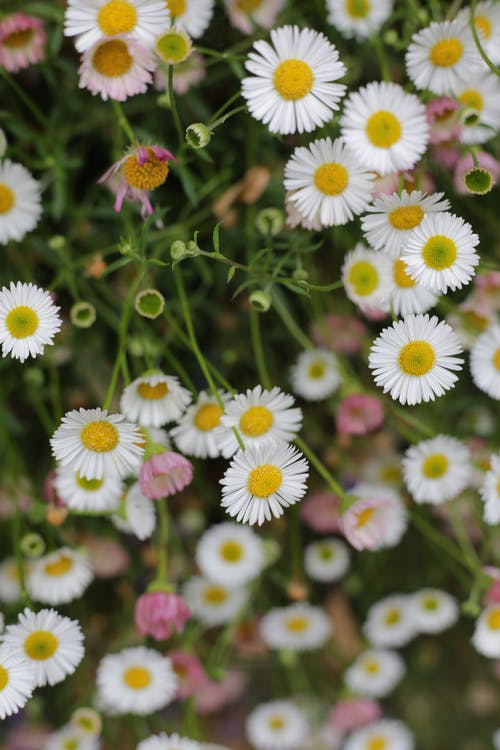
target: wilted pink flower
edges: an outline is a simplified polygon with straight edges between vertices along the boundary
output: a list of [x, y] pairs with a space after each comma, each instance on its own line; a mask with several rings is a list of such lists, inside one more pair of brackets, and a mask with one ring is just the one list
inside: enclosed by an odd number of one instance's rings
[[157, 640], [167, 640], [174, 630], [181, 634], [187, 621], [192, 615], [183, 598], [171, 592], [157, 591], [143, 593], [138, 599], [135, 608], [135, 624], [141, 635], [150, 635]]
[[341, 499], [332, 493], [319, 491], [308, 495], [302, 502], [300, 506], [300, 516], [310, 528], [321, 533], [330, 533], [338, 531], [341, 527], [340, 509]]
[[355, 549], [369, 549], [373, 550], [396, 545], [400, 540], [407, 526], [406, 511], [397, 493], [388, 487], [371, 487], [367, 485], [360, 485], [352, 490], [353, 495], [359, 495], [359, 499], [349, 506], [342, 516], [342, 529], [346, 538]]
[[117, 541], [110, 537], [89, 536], [85, 538], [84, 543], [89, 556], [92, 569], [96, 577], [106, 579], [115, 577], [125, 572], [129, 566], [130, 558], [126, 549]]
[[329, 715], [329, 720], [334, 727], [339, 729], [346, 733], [377, 720], [382, 714], [380, 705], [372, 699], [359, 697], [361, 698], [349, 698], [341, 701], [334, 706]]
[[[457, 161], [454, 173], [454, 185], [457, 193], [471, 195], [464, 184], [464, 175], [476, 165], [471, 154], [466, 154]], [[475, 153], [478, 167], [485, 169], [491, 173], [493, 183], [495, 185], [500, 175], [500, 162], [495, 159], [492, 155], [487, 152], [481, 151]]]
[[171, 651], [168, 655], [172, 662], [173, 669], [177, 675], [178, 679], [177, 697], [184, 700], [190, 697], [203, 685], [211, 681], [202, 665], [196, 656], [183, 651]]
[[438, 144], [456, 139], [460, 135], [461, 126], [458, 118], [461, 106], [458, 101], [450, 97], [438, 97], [431, 100], [426, 107], [426, 116], [430, 127], [429, 136], [429, 140], [431, 144]]
[[172, 451], [167, 451], [154, 455], [140, 466], [140, 485], [143, 495], [151, 499], [160, 499], [178, 493], [191, 483], [193, 474], [193, 464], [182, 455]]
[[201, 685], [194, 695], [194, 699], [197, 712], [201, 714], [207, 714], [216, 712], [229, 705], [237, 701], [244, 691], [247, 683], [247, 677], [241, 670], [230, 670], [221, 683], [210, 679]]
[[39, 62], [44, 59], [46, 38], [43, 22], [38, 18], [20, 13], [9, 15], [0, 22], [0, 66], [4, 67], [10, 72], [16, 73], [21, 70]]
[[322, 319], [314, 323], [311, 330], [311, 335], [314, 341], [320, 346], [330, 349], [335, 352], [348, 355], [355, 354], [360, 351], [363, 337], [367, 334], [367, 330], [364, 324], [356, 317], [347, 315], [343, 316], [329, 314]]
[[340, 402], [336, 415], [336, 426], [339, 433], [345, 435], [364, 435], [373, 430], [377, 429], [383, 423], [384, 415], [381, 403], [377, 398], [364, 394], [353, 394], [346, 397]]
[[124, 156], [107, 170], [97, 182], [101, 184], [105, 182], [112, 188], [112, 178], [119, 173], [120, 181], [116, 191], [116, 200], [114, 206], [115, 212], [120, 212], [125, 199], [134, 202], [139, 202], [142, 206], [140, 215], [144, 218], [154, 212], [149, 199], [149, 193], [164, 183], [168, 177], [169, 171], [168, 161], [178, 161], [171, 152], [161, 146], [155, 145], [148, 146], [142, 145], [129, 149]]

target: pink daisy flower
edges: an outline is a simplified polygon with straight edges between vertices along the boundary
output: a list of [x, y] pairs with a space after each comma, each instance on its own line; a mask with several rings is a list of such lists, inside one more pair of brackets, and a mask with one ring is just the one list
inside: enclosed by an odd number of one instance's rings
[[158, 500], [175, 494], [181, 491], [192, 481], [193, 471], [193, 464], [182, 455], [172, 451], [167, 451], [154, 455], [143, 464], [140, 471], [140, 483], [141, 491], [146, 498]]
[[368, 395], [362, 394], [353, 394], [344, 398], [339, 405], [336, 416], [336, 423], [337, 431], [343, 435], [357, 436], [364, 435], [380, 427], [383, 422], [384, 416], [382, 405], [378, 399]]
[[201, 663], [196, 656], [183, 651], [171, 651], [168, 655], [171, 660], [174, 671], [178, 676], [177, 698], [184, 700], [194, 695], [197, 690], [208, 683], [210, 679], [206, 673]]
[[129, 97], [145, 92], [148, 85], [153, 81], [152, 72], [156, 67], [156, 60], [153, 52], [143, 47], [133, 39], [127, 38], [113, 38], [102, 40], [83, 53], [79, 70], [80, 79], [79, 88], [86, 88], [94, 95], [100, 94], [103, 100], [110, 98], [119, 101], [124, 101]]
[[340, 510], [341, 498], [329, 492], [317, 491], [307, 496], [303, 501], [300, 508], [300, 515], [303, 521], [312, 529], [321, 533], [330, 533], [339, 531], [341, 527], [341, 521]]
[[357, 485], [351, 493], [359, 498], [347, 508], [342, 516], [343, 533], [351, 545], [357, 550], [368, 549], [373, 550], [397, 545], [407, 528], [407, 514], [398, 494], [387, 487], [379, 487], [371, 485]]
[[329, 720], [332, 725], [343, 732], [350, 732], [355, 729], [370, 723], [379, 719], [382, 713], [380, 705], [375, 701], [369, 698], [359, 697], [355, 697], [342, 700], [335, 705], [332, 709], [329, 716]]
[[460, 104], [456, 99], [449, 97], [438, 97], [431, 100], [426, 106], [426, 117], [430, 127], [429, 136], [429, 140], [431, 144], [438, 144], [456, 139], [459, 135], [462, 128], [459, 121]]
[[259, 3], [254, 0], [225, 0], [225, 5], [230, 24], [234, 27], [239, 29], [243, 34], [250, 34], [254, 33], [256, 27], [269, 29], [275, 25], [276, 19], [284, 4], [283, 0], [259, 0]]
[[4, 67], [10, 72], [15, 73], [43, 60], [45, 55], [45, 44], [47, 39], [41, 19], [19, 13], [5, 17], [0, 23], [0, 66]]
[[135, 624], [141, 635], [151, 635], [155, 640], [159, 641], [168, 639], [174, 630], [178, 633], [183, 633], [185, 622], [192, 616], [183, 598], [174, 593], [162, 591], [150, 591], [140, 596], [136, 603], [135, 610]]

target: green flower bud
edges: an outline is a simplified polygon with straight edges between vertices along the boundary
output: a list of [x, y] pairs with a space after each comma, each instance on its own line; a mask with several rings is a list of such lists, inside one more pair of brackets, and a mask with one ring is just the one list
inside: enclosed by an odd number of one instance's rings
[[187, 257], [188, 253], [188, 249], [186, 243], [181, 240], [176, 240], [171, 244], [170, 249], [170, 253], [172, 260], [179, 261]]
[[192, 45], [191, 38], [184, 31], [173, 27], [156, 39], [155, 49], [159, 57], [167, 64], [174, 65], [185, 61], [191, 53]]
[[255, 220], [256, 227], [261, 234], [265, 236], [270, 235], [274, 237], [282, 231], [285, 223], [285, 219], [284, 212], [277, 208], [270, 208], [261, 209], [258, 213]]
[[21, 551], [24, 556], [31, 558], [38, 558], [44, 553], [46, 544], [44, 540], [40, 534], [34, 532], [26, 534], [22, 538], [20, 544]]
[[37, 365], [32, 367], [28, 367], [23, 369], [23, 377], [26, 384], [30, 387], [36, 388], [40, 388], [44, 385], [45, 381], [45, 377], [43, 372]]
[[292, 276], [294, 280], [299, 282], [302, 281], [308, 281], [309, 277], [309, 273], [306, 269], [302, 268], [296, 268], [293, 273]]
[[271, 305], [271, 297], [266, 291], [262, 290], [257, 290], [252, 292], [249, 298], [250, 303], [254, 309], [260, 312], [266, 312], [270, 309]]
[[211, 140], [211, 133], [207, 126], [202, 123], [193, 123], [186, 128], [185, 135], [186, 141], [190, 147], [196, 150], [197, 149], [205, 148]]
[[164, 310], [165, 300], [162, 294], [157, 289], [146, 289], [137, 294], [134, 301], [134, 306], [137, 313], [143, 317], [150, 319], [154, 319], [160, 316]]
[[49, 248], [54, 251], [63, 249], [66, 244], [66, 240], [64, 236], [60, 235], [56, 235], [49, 238], [48, 243]]
[[83, 301], [75, 303], [71, 308], [70, 315], [71, 322], [77, 327], [82, 328], [88, 328], [92, 326], [96, 319], [96, 311], [94, 306], [90, 303]]
[[463, 180], [465, 186], [468, 191], [473, 194], [483, 195], [491, 191], [494, 183], [492, 174], [486, 169], [482, 167], [474, 167], [465, 173]]

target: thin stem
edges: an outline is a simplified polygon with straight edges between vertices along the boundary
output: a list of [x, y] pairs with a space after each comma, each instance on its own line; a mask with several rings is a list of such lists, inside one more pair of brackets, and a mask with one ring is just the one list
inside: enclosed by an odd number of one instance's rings
[[476, 47], [483, 60], [496, 76], [500, 77], [500, 68], [493, 63], [487, 55], [480, 41], [475, 21], [475, 11], [477, 0], [472, 0], [470, 7], [469, 19], [469, 23]]
[[170, 65], [168, 67], [168, 88], [170, 107], [175, 127], [178, 135], [179, 143], [179, 148], [183, 148], [185, 139], [182, 124], [179, 115], [177, 107], [173, 85], [174, 66]]
[[263, 350], [261, 332], [260, 328], [259, 313], [252, 309], [250, 312], [250, 324], [252, 345], [260, 381], [264, 387], [269, 390], [271, 389], [271, 382]]
[[314, 345], [311, 341], [294, 320], [291, 316], [286, 305], [283, 300], [282, 296], [274, 289], [272, 294], [273, 306], [287, 329], [300, 345], [305, 349], [313, 349]]
[[137, 141], [129, 122], [119, 102], [111, 98], [111, 101], [115, 114], [118, 124], [123, 130], [132, 145], [136, 145]]
[[460, 550], [451, 542], [447, 539], [430, 523], [421, 515], [414, 512], [410, 515], [411, 523], [419, 529], [423, 535], [446, 552], [470, 572], [475, 574], [477, 571], [476, 565], [471, 565], [468, 559], [465, 559]]
[[108, 409], [115, 391], [120, 370], [121, 368], [125, 379], [128, 383], [128, 369], [126, 364], [125, 351], [128, 326], [132, 311], [132, 304], [138, 287], [142, 278], [142, 274], [139, 274], [135, 281], [130, 288], [125, 303], [125, 307], [120, 320], [118, 335], [119, 339], [118, 351], [116, 357], [109, 386], [103, 405], [104, 410]]
[[6, 69], [0, 66], [0, 74], [15, 92], [44, 128], [48, 130], [50, 126], [48, 120], [38, 107], [10, 75], [6, 70]]
[[380, 37], [375, 33], [371, 38], [379, 63], [382, 77], [384, 81], [391, 81], [388, 63], [383, 45]]
[[216, 112], [209, 120], [207, 123], [207, 127], [212, 127], [218, 120], [227, 109], [236, 101], [240, 98], [242, 92], [238, 91], [228, 99]]
[[296, 436], [294, 441], [297, 446], [304, 454], [333, 492], [343, 500], [347, 500], [348, 498], [347, 494], [341, 486], [322, 462], [304, 441], [301, 437]]
[[163, 498], [158, 504], [159, 524], [158, 547], [158, 561], [156, 581], [163, 584], [167, 582], [168, 554], [169, 519], [168, 514], [167, 499]]

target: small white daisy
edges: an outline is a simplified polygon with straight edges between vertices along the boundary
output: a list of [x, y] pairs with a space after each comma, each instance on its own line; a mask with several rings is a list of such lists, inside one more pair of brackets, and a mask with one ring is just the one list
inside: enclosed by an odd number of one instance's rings
[[209, 580], [231, 587], [244, 585], [258, 576], [262, 569], [265, 561], [262, 541], [250, 528], [231, 522], [226, 522], [211, 527], [201, 536], [196, 548], [195, 558], [202, 575]]
[[263, 640], [269, 648], [278, 650], [287, 649], [294, 651], [307, 651], [322, 648], [329, 640], [333, 632], [333, 623], [323, 609], [311, 605], [305, 602], [300, 602], [283, 607], [271, 609], [262, 618], [260, 625], [260, 633]]
[[485, 474], [482, 486], [478, 489], [484, 504], [484, 519], [488, 524], [495, 525], [500, 523], [500, 453], [490, 457], [490, 466], [489, 471]]
[[127, 418], [145, 427], [160, 427], [168, 422], [176, 420], [180, 417], [190, 403], [192, 398], [191, 393], [185, 388], [181, 386], [177, 377], [164, 375], [163, 373], [154, 373], [154, 374], [137, 378], [125, 388], [120, 401], [120, 409]]
[[346, 68], [338, 58], [338, 51], [323, 34], [308, 28], [301, 29], [297, 26], [285, 26], [271, 31], [272, 45], [263, 40], [256, 41], [244, 66], [253, 75], [242, 80], [242, 94], [253, 117], [267, 125], [271, 132], [285, 134], [309, 132], [329, 121], [346, 89], [345, 85], [334, 83], [345, 74]]
[[471, 349], [470, 356], [470, 370], [475, 386], [485, 393], [493, 399], [500, 400], [500, 324], [496, 324], [491, 326], [484, 332], [478, 336]]
[[290, 376], [293, 392], [308, 401], [319, 401], [329, 397], [342, 385], [336, 356], [330, 350], [318, 348], [306, 350], [300, 353], [295, 364], [291, 367]]
[[220, 482], [222, 486], [222, 506], [230, 516], [236, 517], [237, 522], [262, 525], [265, 520], [269, 521], [273, 517], [278, 518], [284, 513], [284, 509], [298, 502], [304, 495], [307, 489], [306, 482], [309, 471], [308, 464], [300, 451], [287, 444], [273, 444], [263, 448], [251, 446], [243, 452], [239, 451], [233, 459]]
[[407, 267], [407, 272], [416, 282], [434, 292], [446, 293], [449, 288], [453, 291], [469, 283], [475, 273], [475, 267], [479, 262], [479, 257], [474, 250], [480, 239], [472, 230], [471, 226], [461, 218], [447, 212], [425, 216], [419, 226], [415, 228], [405, 242], [401, 258]]
[[389, 255], [394, 259], [400, 258], [405, 242], [413, 230], [420, 225], [425, 215], [449, 210], [450, 205], [448, 200], [442, 200], [444, 193], [434, 193], [430, 195], [416, 189], [409, 193], [404, 189], [399, 196], [397, 193], [379, 195], [367, 209], [367, 213], [362, 217], [362, 229], [367, 241], [372, 248], [383, 252]]
[[[482, 47], [491, 61], [497, 65], [500, 63], [500, 7], [495, 0], [484, 0], [477, 3], [474, 10], [474, 19], [478, 32]], [[464, 20], [469, 23], [469, 9], [467, 6], [459, 15], [463, 14]]]
[[175, 698], [178, 682], [178, 678], [172, 666], [171, 660], [153, 649], [139, 646], [125, 649], [118, 653], [105, 656], [98, 665], [96, 680], [100, 701], [106, 711], [110, 711], [114, 714], [130, 714], [146, 715], [156, 712], [168, 705]]
[[405, 483], [415, 502], [424, 503], [440, 504], [455, 497], [467, 487], [471, 478], [471, 459], [469, 450], [459, 439], [444, 435], [438, 435], [437, 437], [421, 442], [408, 448], [402, 461]]
[[345, 684], [349, 690], [360, 695], [375, 698], [384, 698], [394, 690], [405, 674], [405, 665], [403, 660], [397, 652], [381, 649], [371, 649], [361, 653], [346, 671], [344, 675]]
[[135, 482], [126, 492], [122, 499], [119, 512], [112, 516], [113, 524], [122, 532], [134, 534], [138, 539], [142, 541], [151, 537], [156, 527], [156, 516], [155, 505], [153, 501], [142, 494], [139, 482]]
[[114, 474], [107, 473], [100, 479], [87, 479], [81, 476], [70, 467], [58, 466], [55, 473], [54, 486], [58, 495], [65, 503], [69, 509], [77, 511], [96, 513], [112, 511], [117, 509], [123, 492], [123, 484], [121, 479]]
[[[12, 556], [3, 560], [0, 564], [0, 601], [9, 604], [19, 601], [21, 597], [21, 591], [18, 566], [16, 559]], [[26, 563], [23, 563], [24, 567], [24, 574], [27, 575], [28, 567]]]
[[[203, 390], [199, 395], [196, 403], [189, 406], [183, 416], [179, 418], [177, 426], [170, 430], [170, 434], [179, 450], [186, 455], [201, 458], [217, 458], [220, 454], [220, 447], [216, 429], [220, 424], [223, 411], [214, 396]], [[230, 394], [220, 391], [219, 395], [225, 406], [231, 398]]]
[[301, 146], [296, 148], [285, 167], [284, 174], [284, 184], [285, 190], [293, 191], [288, 199], [295, 204], [300, 214], [311, 222], [318, 216], [323, 227], [339, 226], [345, 224], [364, 211], [372, 198], [374, 174], [366, 171], [345, 148], [343, 141], [339, 139], [333, 141], [329, 138], [315, 140], [306, 147]]
[[70, 467], [86, 479], [101, 479], [107, 473], [123, 476], [134, 472], [139, 468], [143, 451], [141, 444], [141, 435], [136, 425], [126, 421], [123, 414], [108, 414], [107, 409], [82, 409], [69, 411], [62, 419], [61, 424], [56, 431], [50, 441], [54, 457], [61, 465]]
[[401, 315], [405, 317], [411, 314], [422, 314], [434, 307], [438, 299], [438, 295], [421, 285], [416, 283], [408, 273], [408, 268], [402, 259], [393, 260], [393, 286], [390, 298], [390, 306], [395, 315]]
[[88, 555], [81, 551], [72, 550], [67, 547], [63, 547], [40, 558], [33, 563], [28, 574], [26, 583], [28, 591], [34, 600], [51, 605], [66, 604], [81, 596], [94, 578]]
[[477, 114], [478, 123], [468, 126], [467, 122], [463, 123], [459, 138], [462, 143], [475, 144], [485, 143], [496, 135], [500, 126], [500, 82], [494, 73], [483, 72], [473, 79], [469, 79], [457, 88], [455, 96], [467, 110], [471, 110]]
[[182, 737], [175, 733], [168, 736], [164, 731], [161, 734], [153, 735], [141, 741], [137, 746], [136, 750], [201, 750], [202, 747], [200, 743], [189, 738]]
[[477, 620], [472, 638], [472, 643], [478, 652], [487, 657], [496, 659], [500, 659], [500, 606], [497, 604], [493, 604], [485, 608]]
[[214, 0], [164, 0], [171, 18], [175, 20], [176, 27], [184, 31], [192, 37], [196, 39], [202, 36], [209, 25], [213, 14]]
[[187, 580], [184, 586], [183, 593], [186, 602], [194, 617], [202, 623], [209, 627], [222, 625], [234, 619], [242, 609], [247, 600], [248, 592], [244, 587], [234, 587], [215, 583], [200, 576], [194, 576]]
[[364, 484], [357, 484], [350, 493], [357, 499], [342, 513], [342, 530], [349, 543], [356, 549], [368, 549], [375, 550], [383, 548], [396, 546], [401, 540], [408, 526], [408, 515], [399, 493], [391, 487], [370, 483]]
[[65, 18], [64, 32], [65, 36], [76, 36], [75, 47], [79, 52], [83, 52], [105, 37], [128, 36], [139, 41], [144, 47], [152, 47], [158, 34], [162, 30], [167, 30], [169, 26], [169, 14], [164, 0], [68, 0]]
[[129, 97], [144, 93], [149, 85], [153, 80], [152, 72], [157, 66], [156, 58], [151, 50], [145, 48], [132, 38], [112, 38], [102, 40], [98, 42], [83, 53], [79, 70], [79, 88], [88, 90], [94, 95], [99, 94], [104, 101], [111, 99], [118, 101], [124, 101]]
[[100, 750], [100, 744], [97, 738], [87, 734], [82, 733], [82, 731], [75, 727], [70, 725], [65, 725], [60, 729], [52, 733], [48, 736], [43, 748], [43, 750], [66, 750], [69, 748], [72, 750]]
[[246, 720], [246, 734], [251, 745], [258, 750], [298, 750], [303, 747], [307, 737], [309, 727], [305, 714], [291, 701], [279, 700], [260, 704], [251, 711]]
[[263, 447], [278, 443], [285, 443], [293, 440], [301, 428], [302, 420], [302, 412], [300, 408], [292, 408], [295, 400], [291, 395], [283, 393], [278, 387], [274, 387], [270, 390], [265, 390], [258, 384], [254, 389], [247, 389], [246, 394], [236, 394], [226, 406], [226, 414], [222, 416], [220, 421], [222, 426], [217, 434], [220, 444], [221, 453], [226, 458], [232, 456], [239, 448], [238, 442], [231, 428], [237, 428], [246, 447]]
[[345, 103], [343, 114], [340, 121], [342, 137], [346, 145], [365, 169], [376, 171], [382, 176], [391, 172], [412, 169], [426, 150], [428, 139], [428, 127], [424, 106], [415, 95], [406, 93], [400, 85], [387, 82], [372, 82], [350, 94]]
[[355, 37], [359, 40], [367, 39], [377, 33], [392, 12], [393, 0], [327, 0], [327, 19], [344, 37], [349, 38]]
[[36, 686], [54, 685], [64, 680], [66, 676], [73, 673], [84, 656], [83, 636], [78, 622], [62, 616], [53, 609], [42, 609], [36, 613], [26, 608], [18, 617], [18, 624], [8, 625], [2, 639], [12, 655], [17, 655], [30, 664], [34, 669]]
[[406, 66], [408, 75], [418, 89], [427, 89], [438, 95], [453, 95], [463, 82], [467, 82], [483, 65], [469, 28], [467, 18], [457, 18], [452, 21], [436, 22], [414, 34], [406, 55]]
[[0, 719], [3, 720], [7, 717], [17, 713], [26, 703], [31, 696], [35, 685], [35, 672], [33, 666], [18, 653], [12, 652], [8, 645], [2, 644], [0, 648]]
[[417, 635], [416, 625], [413, 618], [409, 595], [393, 594], [379, 601], [369, 609], [363, 630], [370, 643], [377, 647], [398, 648], [405, 645]]
[[39, 221], [42, 211], [40, 203], [40, 185], [23, 166], [6, 159], [0, 162], [0, 245], [5, 245], [10, 240], [21, 241], [25, 235], [36, 227]]
[[343, 750], [414, 750], [414, 741], [410, 732], [404, 723], [400, 721], [388, 719], [383, 719], [370, 723], [369, 725], [356, 729], [349, 735], [347, 740], [343, 746]]
[[462, 370], [463, 360], [456, 355], [463, 351], [457, 336], [448, 324], [427, 315], [411, 315], [383, 330], [372, 346], [369, 357], [369, 366], [373, 373], [375, 383], [403, 404], [412, 405], [433, 400], [453, 387], [458, 378], [452, 371]]
[[413, 616], [417, 630], [422, 633], [439, 633], [455, 624], [459, 616], [459, 610], [456, 601], [451, 595], [444, 591], [437, 589], [426, 588], [419, 591], [410, 596], [410, 605], [413, 611]]
[[333, 582], [342, 578], [349, 568], [350, 560], [349, 552], [347, 547], [343, 542], [336, 538], [332, 537], [330, 538], [326, 537], [318, 541], [311, 543], [305, 547], [304, 554], [304, 569], [308, 576], [314, 580], [322, 582]]
[[386, 309], [393, 288], [392, 267], [390, 259], [384, 255], [369, 249], [361, 243], [357, 243], [354, 249], [346, 254], [341, 271], [341, 276], [345, 291], [349, 299], [361, 308], [377, 308]]
[[30, 356], [34, 357], [44, 353], [45, 345], [52, 345], [54, 336], [61, 329], [61, 319], [58, 314], [60, 308], [55, 306], [49, 293], [30, 283], [10, 282], [10, 289], [3, 287], [0, 292], [0, 342], [2, 346], [2, 357], [9, 355], [23, 362]]
[[77, 729], [83, 734], [89, 736], [98, 737], [101, 733], [103, 723], [100, 714], [95, 709], [85, 706], [74, 710], [70, 717], [69, 724], [73, 727]]

